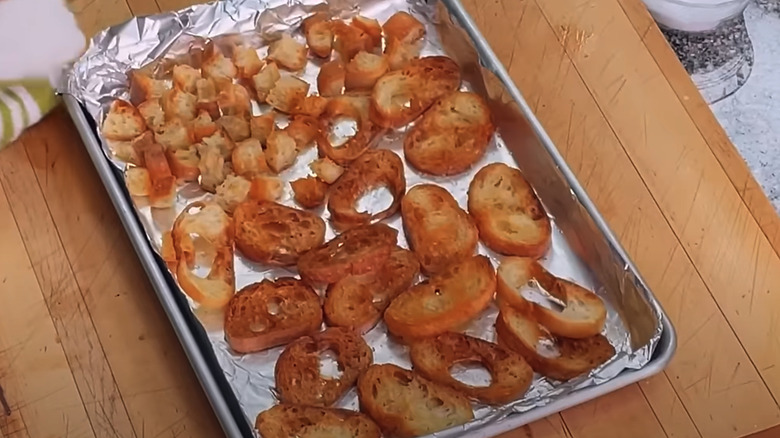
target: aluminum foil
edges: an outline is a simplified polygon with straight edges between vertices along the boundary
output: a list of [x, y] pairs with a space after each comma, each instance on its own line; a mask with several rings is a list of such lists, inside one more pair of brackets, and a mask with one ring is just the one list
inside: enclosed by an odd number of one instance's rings
[[[407, 186], [429, 181], [447, 188], [465, 209], [468, 185], [476, 171], [488, 163], [503, 162], [520, 168], [535, 188], [553, 220], [552, 246], [541, 262], [554, 274], [574, 281], [600, 294], [609, 310], [604, 333], [618, 352], [609, 362], [587, 375], [562, 384], [537, 376], [524, 398], [500, 408], [474, 404], [476, 421], [435, 435], [440, 436], [472, 436], [478, 429], [513, 414], [529, 411], [570, 395], [575, 390], [605, 382], [627, 369], [638, 369], [649, 362], [662, 331], [658, 304], [631, 268], [626, 257], [599, 219], [593, 218], [577, 194], [582, 188], [572, 186], [537, 138], [516, 103], [488, 70], [482, 68], [473, 43], [452, 20], [441, 3], [420, 1], [332, 0], [326, 5], [314, 1], [234, 0], [196, 6], [177, 12], [134, 19], [98, 34], [85, 54], [65, 77], [60, 91], [77, 97], [98, 124], [115, 98], [129, 99], [128, 72], [133, 69], [148, 69], [163, 79], [173, 62], [190, 62], [197, 66], [199, 51], [208, 44], [231, 45], [238, 40], [256, 46], [261, 57], [276, 33], [287, 31], [302, 39], [298, 28], [302, 19], [316, 9], [328, 10], [334, 17], [347, 18], [358, 13], [383, 21], [398, 10], [406, 10], [425, 23], [427, 32], [423, 55], [448, 54], [461, 65], [464, 76], [463, 88], [482, 93], [490, 105], [498, 130], [484, 157], [468, 173], [444, 178], [425, 176], [406, 166]], [[260, 412], [276, 404], [273, 367], [283, 347], [246, 355], [232, 353], [224, 337], [221, 312], [205, 311], [190, 300], [191, 309], [205, 328], [216, 356], [250, 424]], [[190, 202], [211, 197], [192, 182], [179, 188], [175, 209], [151, 209], [143, 198], [132, 199], [153, 248], [159, 252], [162, 233], [170, 229], [176, 216]], [[382, 322], [364, 336], [374, 351], [375, 363], [393, 363], [411, 369], [406, 347], [390, 339]], [[251, 262], [235, 252], [236, 289], [265, 278], [296, 275], [295, 269], [270, 268]], [[492, 306], [465, 328], [468, 334], [495, 342], [494, 323], [498, 310]], [[295, 164], [280, 175], [287, 182], [310, 174], [307, 164], [317, 157], [315, 147], [299, 155]], [[391, 149], [402, 156], [403, 129], [385, 135], [377, 147]], [[368, 210], [381, 211], [390, 201], [380, 190], [361, 201]], [[309, 82], [315, 92], [318, 67], [312, 61], [300, 76]], [[358, 409], [357, 397], [353, 388], [337, 405], [341, 408]], [[101, 139], [106, 157], [120, 170], [127, 165], [113, 156], [109, 145]], [[455, 372], [462, 380], [477, 383], [480, 377], [465, 369]], [[489, 256], [496, 268], [502, 258], [480, 244], [478, 251]], [[281, 203], [294, 207], [291, 188], [287, 184]], [[399, 214], [385, 222], [402, 231]], [[408, 247], [401, 231], [398, 244]], [[335, 236], [329, 225], [326, 238]], [[256, 105], [254, 110], [257, 115], [264, 109]], [[327, 210], [321, 212], [327, 222]]]

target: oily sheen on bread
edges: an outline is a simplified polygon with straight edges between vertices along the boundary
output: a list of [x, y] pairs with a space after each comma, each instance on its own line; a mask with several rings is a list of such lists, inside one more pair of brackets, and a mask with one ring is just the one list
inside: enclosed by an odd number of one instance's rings
[[381, 432], [378, 426], [367, 416], [358, 412], [344, 409], [326, 408], [289, 404], [279, 404], [259, 414], [254, 426], [263, 438], [288, 438], [292, 437], [321, 438], [381, 438]]
[[359, 379], [357, 390], [361, 409], [373, 418], [387, 436], [414, 437], [428, 434], [466, 423], [474, 418], [471, 406], [466, 397], [448, 387], [429, 380], [416, 373], [391, 364], [372, 365]]

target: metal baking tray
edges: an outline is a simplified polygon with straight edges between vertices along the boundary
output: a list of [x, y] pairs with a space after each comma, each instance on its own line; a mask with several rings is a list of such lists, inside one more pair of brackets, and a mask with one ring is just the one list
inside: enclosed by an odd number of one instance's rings
[[[576, 386], [558, 397], [545, 397], [543, 402], [509, 411], [486, 421], [478, 421], [462, 432], [463, 436], [492, 436], [520, 426], [610, 392], [659, 372], [667, 365], [675, 349], [676, 337], [668, 318], [639, 275], [637, 271], [512, 82], [504, 68], [458, 0], [428, 1], [436, 6], [450, 25], [441, 27], [438, 31], [458, 33], [444, 38], [447, 51], [463, 68], [465, 77], [475, 74], [483, 80], [469, 82], [477, 91], [489, 97], [498, 129], [513, 141], [513, 147], [507, 147], [536, 190], [565, 240], [566, 250], [582, 261], [610, 302], [617, 302], [615, 315], [620, 321], [632, 318], [626, 328], [632, 347], [652, 355], [635, 361], [642, 364], [635, 369], [627, 368], [603, 378], [597, 375], [588, 385]], [[162, 304], [227, 435], [231, 437], [254, 437], [245, 411], [221, 368], [208, 334], [150, 243], [148, 232], [125, 188], [121, 171], [108, 159], [98, 137], [94, 118], [75, 97], [65, 94], [65, 103], [86, 145], [92, 159]], [[459, 432], [452, 429], [441, 436], [453, 436]], [[563, 241], [559, 235], [553, 240]]]

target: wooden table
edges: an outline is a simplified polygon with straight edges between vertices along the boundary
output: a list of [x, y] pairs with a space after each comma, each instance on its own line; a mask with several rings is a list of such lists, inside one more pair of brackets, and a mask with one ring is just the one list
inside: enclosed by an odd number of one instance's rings
[[[505, 437], [643, 438], [670, 437], [737, 437], [772, 428], [780, 423], [777, 399], [780, 394], [780, 221], [639, 0], [466, 0], [468, 8], [542, 122], [672, 318], [679, 337], [679, 349], [666, 373], [509, 433]], [[0, 437], [214, 437], [223, 435], [66, 112], [60, 108], [0, 154], [0, 379], [10, 415], [0, 415]], [[191, 0], [72, 0], [68, 1], [86, 35], [132, 16], [185, 7]], [[764, 432], [764, 437], [780, 436], [780, 428]]]

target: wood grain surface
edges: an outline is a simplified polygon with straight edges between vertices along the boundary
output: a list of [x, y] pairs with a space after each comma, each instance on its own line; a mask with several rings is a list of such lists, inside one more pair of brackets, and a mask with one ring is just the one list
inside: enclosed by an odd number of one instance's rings
[[[780, 344], [780, 220], [639, 0], [463, 0], [467, 8], [559, 149], [670, 315], [680, 339], [677, 354], [665, 373], [505, 434], [501, 438], [742, 437], [762, 430], [761, 438], [779, 436]], [[73, 126], [64, 110], [60, 107], [0, 154], [0, 361], [0, 403], [0, 437], [215, 437], [223, 435]], [[131, 17], [187, 7], [193, 0], [68, 0], [68, 4], [86, 36]]]

